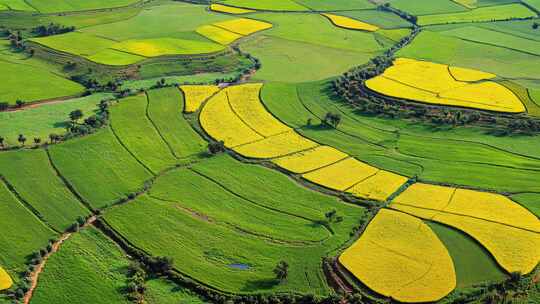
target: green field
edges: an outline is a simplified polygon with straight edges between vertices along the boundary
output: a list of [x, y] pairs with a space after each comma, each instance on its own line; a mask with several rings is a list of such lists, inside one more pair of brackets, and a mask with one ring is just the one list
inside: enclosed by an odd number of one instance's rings
[[111, 98], [111, 94], [94, 94], [89, 96], [69, 100], [59, 103], [44, 104], [37, 107], [20, 111], [8, 112], [0, 112], [0, 135], [5, 138], [5, 143], [9, 145], [18, 145], [17, 138], [19, 134], [24, 134], [30, 142], [36, 137], [42, 139], [42, 141], [48, 141], [48, 136], [53, 133], [56, 134], [63, 134], [69, 118], [69, 113], [77, 109], [82, 110], [85, 116], [91, 116], [96, 110], [98, 104], [101, 100]]
[[345, 11], [336, 13], [339, 15], [346, 16], [355, 19], [387, 29], [400, 28], [405, 27], [409, 27], [412, 25], [410, 23], [396, 15], [388, 12], [376, 10], [357, 10], [355, 11]]
[[385, 2], [389, 2], [391, 6], [411, 14], [414, 15], [440, 14], [445, 13], [454, 13], [466, 11], [464, 7], [451, 0], [419, 0], [415, 1], [403, 0], [393, 0]]
[[146, 282], [146, 286], [145, 299], [146, 303], [151, 304], [166, 304], [170, 303], [193, 304], [202, 304], [206, 303], [188, 290], [181, 288], [162, 279], [154, 279]]
[[515, 3], [517, 4], [512, 4], [496, 6], [492, 6], [477, 8], [466, 12], [441, 14], [420, 16], [418, 19], [418, 24], [422, 25], [443, 24], [450, 23], [477, 22], [481, 22], [497, 20], [503, 20], [519, 18], [529, 18], [536, 17], [536, 14], [524, 5]]
[[282, 11], [305, 11], [310, 10], [305, 6], [301, 5], [295, 1], [291, 0], [224, 0], [220, 2], [228, 5], [259, 10]]
[[0, 172], [8, 181], [25, 201], [32, 206], [45, 222], [58, 231], [63, 231], [70, 227], [76, 221], [78, 217], [83, 217], [89, 214], [89, 210], [77, 200], [75, 196], [69, 192], [63, 183], [56, 175], [48, 160], [47, 153], [43, 150], [36, 150], [32, 151], [23, 151], [0, 153]]
[[87, 302], [96, 303], [130, 303], [122, 291], [126, 286], [126, 272], [129, 262], [124, 253], [110, 240], [93, 227], [82, 230], [63, 243], [58, 252], [51, 256], [44, 271], [40, 277], [40, 283], [32, 298], [32, 303], [83, 303]]
[[27, 0], [26, 3], [33, 7], [38, 11], [42, 13], [51, 13], [64, 12], [79, 11], [101, 9], [119, 7], [126, 6], [138, 2], [137, 0], [85, 0], [87, 1], [79, 0], [52, 0], [45, 2], [38, 0]]

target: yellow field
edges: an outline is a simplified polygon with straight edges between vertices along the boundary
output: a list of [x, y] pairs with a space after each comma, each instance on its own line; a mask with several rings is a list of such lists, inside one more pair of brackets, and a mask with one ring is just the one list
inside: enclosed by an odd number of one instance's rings
[[260, 158], [265, 159], [274, 158], [295, 153], [299, 151], [310, 149], [316, 147], [318, 144], [301, 136], [293, 130], [291, 130], [286, 132], [266, 138], [256, 142], [234, 148], [236, 152], [246, 157], [253, 158]]
[[459, 81], [470, 82], [476, 82], [476, 81], [492, 79], [497, 77], [497, 75], [490, 73], [485, 72], [471, 69], [456, 67], [452, 67], [452, 65], [449, 69], [449, 70], [451, 74], [455, 79]]
[[325, 167], [303, 175], [305, 179], [317, 184], [333, 190], [344, 191], [353, 186], [357, 183], [377, 173], [380, 170], [376, 168], [352, 158], [348, 158], [327, 167]]
[[10, 288], [12, 286], [13, 282], [11, 278], [7, 272], [1, 267], [0, 268], [0, 291], [3, 290]]
[[211, 25], [204, 25], [197, 28], [196, 32], [206, 37], [207, 38], [223, 45], [227, 45], [244, 36], [231, 32], [222, 28]]
[[184, 111], [186, 113], [192, 113], [198, 110], [202, 103], [218, 91], [219, 91], [219, 87], [212, 85], [183, 85], [179, 87], [184, 93], [185, 104]]
[[498, 194], [462, 189], [457, 189], [450, 204], [444, 211], [446, 212], [466, 215], [521, 228], [535, 231], [540, 233], [540, 220], [532, 213], [517, 203], [505, 196]]
[[[495, 75], [474, 70], [457, 68], [450, 68], [446, 65], [409, 59], [399, 58], [381, 75], [366, 81], [366, 86], [372, 90], [389, 96], [433, 104], [466, 107], [493, 111], [515, 113], [524, 112], [525, 108], [517, 96], [507, 88], [500, 84], [485, 79], [494, 77]], [[476, 82], [459, 81], [454, 78], [471, 79]], [[453, 71], [457, 75], [453, 77], [450, 71]]]
[[375, 176], [371, 177], [364, 181], [354, 186], [347, 191], [356, 196], [365, 199], [367, 199], [384, 202], [389, 196], [395, 192], [403, 185], [407, 182], [408, 178], [388, 171], [380, 170]]
[[211, 4], [210, 6], [210, 10], [218, 12], [233, 14], [244, 14], [248, 13], [255, 12], [254, 10], [245, 9], [228, 6], [220, 4]]
[[354, 275], [370, 288], [381, 294], [403, 302], [430, 302], [439, 300], [452, 291], [456, 286], [456, 276], [452, 260], [447, 250], [430, 228], [419, 219], [402, 213], [385, 209], [381, 209], [358, 241], [349, 248], [339, 257], [339, 261]]
[[246, 84], [229, 87], [225, 89], [230, 104], [234, 111], [240, 118], [245, 123], [260, 134], [267, 137], [293, 130], [282, 123], [268, 112], [259, 99], [259, 94], [262, 84], [258, 83], [254, 84]]
[[201, 112], [200, 117], [200, 123], [204, 130], [212, 137], [217, 140], [224, 140], [226, 147], [233, 147], [263, 139], [263, 137], [259, 135], [243, 123], [234, 113], [230, 107], [225, 93], [221, 91], [209, 100]]
[[314, 170], [334, 163], [348, 157], [348, 155], [334, 148], [327, 146], [319, 146], [314, 149], [297, 153], [293, 155], [272, 160], [277, 165], [291, 172], [300, 174]]
[[477, 7], [477, 0], [451, 0], [461, 5], [470, 9], [478, 8]]
[[260, 21], [246, 18], [241, 18], [237, 19], [230, 20], [214, 23], [213, 25], [238, 34], [243, 35], [247, 35], [263, 30], [267, 29], [272, 27], [272, 24], [265, 22]]
[[380, 27], [360, 21], [347, 17], [343, 16], [326, 13], [321, 14], [326, 17], [335, 25], [339, 27], [356, 30], [360, 30], [372, 32], [377, 31]]
[[410, 206], [436, 210], [443, 210], [449, 203], [456, 188], [435, 185], [420, 183], [413, 184], [398, 196], [394, 199], [393, 203], [398, 204], [402, 204]]

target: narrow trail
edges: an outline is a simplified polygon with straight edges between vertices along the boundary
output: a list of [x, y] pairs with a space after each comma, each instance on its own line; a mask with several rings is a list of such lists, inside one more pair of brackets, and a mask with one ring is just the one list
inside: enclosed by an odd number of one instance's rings
[[[72, 236], [76, 232], [67, 232], [62, 234], [60, 238], [52, 244], [52, 248], [50, 252], [45, 255], [40, 263], [36, 266], [34, 270], [29, 277], [30, 279], [30, 286], [23, 299], [22, 304], [29, 304], [32, 298], [34, 291], [38, 284], [39, 277], [43, 270], [47, 261], [51, 255], [58, 251], [61, 245]], [[92, 224], [96, 221], [97, 217], [94, 215], [86, 220], [86, 222], [80, 227], [82, 228], [86, 227]]]

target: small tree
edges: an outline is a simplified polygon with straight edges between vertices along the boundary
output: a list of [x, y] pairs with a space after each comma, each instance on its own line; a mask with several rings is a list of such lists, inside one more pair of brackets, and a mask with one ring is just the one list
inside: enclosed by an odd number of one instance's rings
[[4, 147], [5, 138], [1, 136], [0, 137], [0, 147]]
[[276, 279], [280, 282], [282, 282], [287, 279], [288, 275], [289, 264], [285, 261], [281, 260], [276, 266], [273, 271], [276, 276]]
[[69, 116], [71, 120], [71, 121], [75, 122], [82, 118], [83, 117], [83, 113], [82, 110], [78, 109], [71, 112], [70, 112]]
[[19, 134], [18, 139], [17, 139], [20, 144], [21, 142], [21, 144], [23, 147], [27, 139], [26, 138], [23, 134]]
[[41, 143], [41, 139], [37, 137], [36, 138], [35, 136], [34, 141], [35, 146], [37, 146]]
[[540, 27], [540, 24], [538, 22], [534, 22], [532, 25], [532, 28], [536, 30], [537, 29]]
[[221, 153], [225, 151], [225, 146], [224, 141], [213, 141], [208, 144], [208, 149], [210, 153], [214, 155], [215, 154]]
[[9, 103], [7, 102], [0, 102], [0, 111], [4, 111], [8, 109], [9, 107]]
[[326, 213], [325, 212], [325, 216], [328, 222], [330, 222], [334, 221], [335, 218], [336, 220], [337, 215], [337, 211], [334, 209], [330, 211]]
[[16, 106], [20, 108], [24, 106], [25, 105], [25, 101], [21, 100], [22, 99], [17, 99], [16, 102]]

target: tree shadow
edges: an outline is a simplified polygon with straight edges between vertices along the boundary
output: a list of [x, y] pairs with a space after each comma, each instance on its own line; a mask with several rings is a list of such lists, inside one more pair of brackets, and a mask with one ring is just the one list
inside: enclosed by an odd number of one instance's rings
[[273, 278], [271, 279], [263, 279], [247, 281], [242, 289], [242, 291], [250, 292], [260, 290], [266, 290], [274, 288], [275, 286], [279, 284], [279, 280]]

